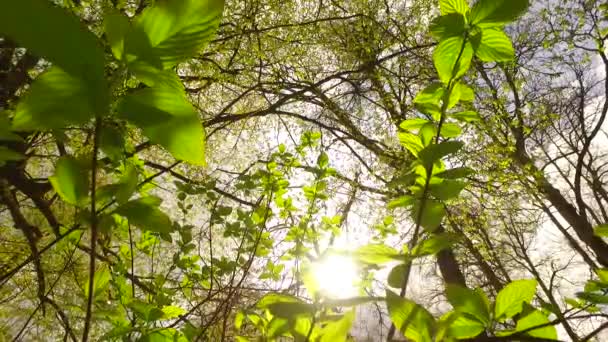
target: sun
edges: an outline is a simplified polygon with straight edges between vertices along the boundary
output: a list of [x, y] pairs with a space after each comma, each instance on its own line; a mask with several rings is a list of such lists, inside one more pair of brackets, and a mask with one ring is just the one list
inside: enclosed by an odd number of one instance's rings
[[324, 296], [335, 299], [342, 299], [357, 296], [358, 293], [357, 284], [359, 276], [359, 271], [356, 263], [350, 258], [338, 255], [329, 255], [312, 264], [312, 273], [315, 280], [318, 285], [319, 290]]

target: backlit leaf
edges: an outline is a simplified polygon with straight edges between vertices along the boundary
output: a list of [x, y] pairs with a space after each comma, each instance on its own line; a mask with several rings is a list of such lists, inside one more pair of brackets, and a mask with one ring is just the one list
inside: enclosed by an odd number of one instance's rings
[[478, 0], [470, 11], [470, 21], [472, 25], [476, 25], [482, 27], [502, 26], [514, 21], [526, 11], [529, 6], [529, 0]]
[[49, 177], [49, 181], [57, 193], [65, 202], [78, 206], [83, 206], [87, 204], [90, 180], [88, 170], [84, 168], [82, 164], [72, 157], [64, 156], [57, 161], [54, 174], [53, 176]]
[[143, 60], [160, 69], [168, 69], [177, 64], [193, 57], [211, 40], [219, 24], [224, 5], [224, 0], [184, 0], [182, 1], [159, 1], [153, 6], [148, 7], [136, 20], [133, 25], [133, 30], [128, 34], [126, 42], [127, 58], [130, 62], [135, 59]]
[[488, 28], [481, 31], [481, 39], [478, 46], [474, 43], [475, 51], [475, 55], [483, 61], [486, 62], [500, 62], [509, 61], [514, 59], [514, 49], [510, 39], [501, 28]]
[[449, 84], [450, 80], [459, 78], [468, 71], [473, 54], [473, 48], [469, 42], [466, 42], [462, 36], [456, 36], [442, 40], [433, 53], [433, 58], [434, 64], [438, 72], [440, 80], [445, 84]]
[[515, 315], [521, 312], [524, 303], [530, 303], [534, 296], [536, 291], [537, 281], [532, 279], [529, 280], [525, 279], [523, 280], [516, 280], [506, 285], [497, 295], [495, 307], [495, 318], [500, 321], [504, 321], [504, 319], [513, 317]]
[[159, 233], [170, 233], [172, 229], [172, 224], [170, 218], [162, 211], [158, 208], [161, 202], [159, 198], [150, 196], [148, 197], [144, 197], [130, 201], [118, 207], [113, 213], [126, 217], [129, 221], [129, 223], [139, 227], [140, 229]]
[[[523, 331], [533, 327], [538, 326], [549, 323], [551, 321], [541, 311], [537, 310], [533, 310], [532, 312], [519, 319], [516, 326], [516, 332]], [[553, 340], [557, 340], [557, 332], [555, 326], [551, 325], [536, 329], [532, 330], [525, 333], [526, 335], [539, 338]]]
[[204, 165], [205, 161], [204, 154], [205, 134], [197, 113], [184, 94], [170, 88], [147, 88], [135, 92], [125, 97], [121, 103], [118, 110], [121, 117], [130, 121], [142, 128], [145, 135], [149, 137], [151, 141], [159, 144], [167, 149], [176, 159], [183, 160], [196, 165]]
[[396, 328], [409, 339], [415, 342], [430, 342], [434, 333], [436, 324], [434, 318], [425, 308], [410, 300], [400, 297], [391, 291], [387, 290], [386, 295], [386, 299], [389, 315]]

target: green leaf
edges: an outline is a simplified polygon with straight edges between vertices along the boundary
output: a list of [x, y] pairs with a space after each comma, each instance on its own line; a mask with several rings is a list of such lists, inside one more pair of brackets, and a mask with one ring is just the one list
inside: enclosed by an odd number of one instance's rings
[[115, 193], [115, 197], [118, 204], [122, 204], [128, 201], [138, 188], [138, 174], [137, 170], [134, 166], [128, 165], [126, 169], [120, 180], [118, 188]]
[[416, 131], [426, 124], [429, 123], [429, 120], [421, 118], [415, 118], [411, 119], [408, 119], [400, 123], [400, 128], [406, 131]]
[[397, 260], [403, 259], [403, 256], [398, 254], [400, 253], [397, 250], [391, 247], [381, 244], [370, 244], [360, 247], [353, 252], [355, 258], [361, 262], [369, 264], [381, 264]]
[[183, 85], [177, 74], [172, 70], [160, 70], [149, 64], [141, 61], [137, 61], [130, 64], [128, 68], [131, 73], [144, 84], [150, 87], [159, 87], [170, 88], [180, 92], [184, 91]]
[[466, 14], [469, 9], [467, 0], [439, 0], [439, 4], [442, 15], [453, 13], [459, 13], [463, 15]]
[[417, 94], [413, 102], [419, 104], [424, 104], [428, 103], [438, 105], [442, 98], [445, 90], [442, 84], [437, 82], [433, 83]]
[[529, 0], [479, 0], [473, 7], [470, 13], [470, 20], [471, 25], [476, 25], [480, 27], [484, 27], [504, 26], [504, 25], [514, 21], [520, 16], [524, 14], [529, 6]]
[[391, 269], [387, 279], [388, 285], [394, 288], [401, 288], [402, 284], [405, 282], [405, 278], [408, 267], [407, 265], [403, 264], [399, 264]]
[[455, 138], [461, 135], [462, 133], [461, 129], [459, 125], [454, 123], [445, 123], [442, 125], [441, 132], [441, 136], [445, 138]]
[[[538, 310], [534, 310], [534, 311], [519, 319], [516, 326], [516, 332], [523, 331], [533, 327], [542, 325], [551, 322], [543, 313]], [[532, 330], [524, 334], [534, 337], [547, 339], [552, 340], [557, 340], [557, 332], [555, 326], [549, 325], [544, 327]]]
[[402, 146], [403, 146], [415, 156], [418, 156], [419, 153], [424, 147], [421, 140], [419, 136], [408, 132], [399, 132], [398, 137]]
[[448, 328], [449, 336], [459, 339], [466, 339], [473, 338], [477, 336], [485, 330], [484, 324], [466, 314], [458, 312], [451, 312], [446, 315], [449, 316], [445, 318], [450, 320]]
[[340, 320], [334, 322], [330, 322], [325, 325], [319, 332], [319, 339], [316, 341], [323, 342], [346, 342], [348, 339], [348, 334], [350, 330], [355, 319], [355, 310], [351, 310], [346, 312]]
[[436, 136], [437, 134], [437, 129], [434, 123], [430, 122], [428, 122], [420, 128], [419, 135], [421, 139], [423, 146], [429, 146]]
[[167, 1], [157, 2], [154, 6], [146, 8], [133, 24], [133, 30], [127, 35], [126, 42], [127, 60], [132, 61], [136, 59], [143, 60], [161, 69], [168, 69], [183, 61], [187, 60], [195, 56], [212, 39], [219, 24], [224, 5], [224, 0], [185, 0], [181, 1]]
[[592, 303], [597, 304], [608, 304], [608, 295], [604, 295], [596, 293], [584, 292], [578, 292], [579, 293], [576, 293], [577, 297], [578, 297]]
[[608, 238], [608, 224], [603, 224], [596, 227], [595, 228], [595, 235], [599, 237], [603, 237]]
[[148, 231], [159, 233], [164, 233], [169, 234], [172, 230], [172, 224], [170, 218], [162, 211], [158, 208], [161, 202], [160, 198], [149, 196], [130, 201], [118, 207], [113, 213], [126, 217], [129, 221], [129, 223], [139, 227], [141, 229]]
[[490, 320], [490, 307], [487, 305], [488, 301], [483, 292], [478, 291], [474, 291], [456, 284], [448, 284], [446, 287], [446, 296], [448, 300], [457, 312], [468, 314], [473, 317], [483, 325], [481, 326], [489, 326]]
[[125, 97], [120, 104], [118, 109], [120, 117], [128, 120], [139, 126], [150, 140], [163, 146], [177, 159], [186, 161], [196, 165], [204, 165], [205, 161], [204, 154], [205, 134], [197, 113], [184, 94], [173, 89], [167, 88], [147, 88], [133, 93]]
[[0, 146], [0, 166], [4, 166], [5, 165], [7, 161], [16, 161], [24, 159], [25, 157], [24, 155], [8, 148], [4, 146]]
[[483, 61], [486, 62], [504, 62], [513, 60], [515, 56], [513, 47], [510, 39], [502, 29], [498, 28], [489, 28], [481, 30], [481, 38], [478, 45], [476, 44], [472, 44], [475, 48], [475, 55]]
[[604, 268], [600, 269], [595, 269], [595, 272], [598, 276], [601, 281], [608, 284], [608, 270], [607, 268]]
[[474, 172], [475, 171], [470, 168], [466, 167], [458, 167], [460, 168], [455, 168], [451, 169], [435, 174], [435, 176], [440, 178], [447, 179], [457, 179], [464, 178], [474, 173]]
[[[44, 58], [74, 77], [85, 80], [91, 90], [95, 93], [105, 88], [104, 65], [104, 54], [96, 36], [80, 23], [79, 18], [46, 0], [21, 0], [17, 1], [0, 1], [0, 35], [10, 37], [21, 45], [39, 56]], [[104, 112], [104, 106], [95, 107]]]
[[434, 64], [438, 72], [440, 80], [445, 84], [448, 84], [451, 80], [459, 78], [468, 71], [473, 54], [473, 48], [469, 42], [465, 42], [463, 36], [457, 36], [448, 38], [440, 42], [433, 54], [433, 58]]
[[458, 36], [462, 35], [465, 30], [465, 19], [463, 15], [459, 13], [452, 13], [438, 17], [437, 17], [431, 21], [430, 28], [430, 33], [436, 40], [441, 41], [451, 37]]
[[534, 279], [527, 280], [527, 279], [513, 281], [505, 286], [497, 295], [495, 306], [495, 319], [502, 321], [507, 318], [510, 318], [522, 311], [523, 305], [525, 303], [530, 303], [535, 295], [537, 283]]
[[262, 298], [256, 305], [259, 309], [268, 309], [273, 315], [284, 318], [294, 318], [300, 315], [310, 315], [315, 312], [314, 306], [306, 303], [296, 297], [288, 295], [275, 293], [269, 293]]
[[439, 183], [434, 184], [430, 185], [430, 191], [433, 196], [438, 199], [446, 201], [455, 198], [459, 196], [462, 190], [466, 187], [467, 183], [462, 181], [456, 180], [451, 180], [447, 179]]
[[477, 122], [481, 120], [481, 119], [478, 113], [474, 111], [465, 111], [457, 113], [451, 114], [449, 116], [459, 121], [470, 123], [473, 122]]
[[162, 308], [163, 315], [162, 319], [171, 319], [176, 318], [188, 312], [184, 309], [180, 307], [174, 306], [166, 306]]
[[122, 60], [124, 53], [124, 45], [125, 37], [130, 29], [130, 22], [128, 17], [119, 12], [112, 11], [112, 12], [106, 14], [104, 18], [104, 25], [105, 35], [110, 46], [113, 54], [118, 60]]
[[419, 153], [419, 157], [422, 161], [424, 166], [428, 167], [444, 157], [455, 153], [459, 151], [462, 147], [463, 143], [459, 141], [445, 141], [438, 144], [433, 144], [426, 147], [421, 151]]
[[460, 240], [459, 236], [455, 233], [443, 232], [445, 233], [433, 234], [428, 238], [422, 241], [412, 249], [412, 255], [418, 257], [429, 255], [434, 255], [445, 249], [451, 248], [455, 244]]
[[460, 94], [460, 100], [463, 101], [469, 102], [473, 102], [475, 98], [475, 95], [473, 89], [467, 85], [463, 83], [460, 82], [454, 85], [454, 90], [458, 89], [457, 90]]
[[82, 166], [82, 164], [73, 157], [65, 156], [59, 159], [56, 164], [54, 175], [49, 177], [49, 181], [59, 196], [66, 202], [73, 205], [82, 207], [88, 203], [88, 199], [89, 183], [90, 185], [88, 170]]
[[87, 88], [83, 81], [70, 75], [57, 67], [52, 67], [36, 79], [17, 106], [12, 124], [14, 130], [25, 131], [31, 130], [61, 128], [69, 125], [84, 124], [94, 116], [95, 111], [88, 99]]
[[[103, 292], [107, 287], [111, 279], [111, 275], [110, 271], [107, 266], [103, 265], [95, 271], [93, 286], [93, 298], [98, 298]], [[88, 277], [84, 287], [84, 291], [85, 297], [88, 297], [89, 285], [89, 279]]]
[[386, 299], [389, 315], [396, 328], [409, 339], [415, 342], [431, 342], [434, 334], [436, 322], [431, 314], [421, 306], [410, 300], [400, 297], [388, 289], [386, 292]]
[[[446, 213], [445, 209], [443, 204], [437, 201], [428, 199], [423, 202], [416, 203], [412, 212], [411, 216], [414, 221], [417, 222], [420, 220], [420, 224], [426, 231], [433, 232], [440, 225]], [[422, 207], [421, 203], [426, 203], [423, 208], [422, 215], [420, 215], [420, 211]]]

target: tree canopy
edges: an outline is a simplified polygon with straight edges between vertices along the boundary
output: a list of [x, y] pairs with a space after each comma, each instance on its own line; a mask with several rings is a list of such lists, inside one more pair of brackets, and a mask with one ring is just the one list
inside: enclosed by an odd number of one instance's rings
[[403, 341], [601, 341], [608, 338], [608, 22], [608, 4], [598, 0], [392, 0], [245, 0], [0, 0], [0, 341]]

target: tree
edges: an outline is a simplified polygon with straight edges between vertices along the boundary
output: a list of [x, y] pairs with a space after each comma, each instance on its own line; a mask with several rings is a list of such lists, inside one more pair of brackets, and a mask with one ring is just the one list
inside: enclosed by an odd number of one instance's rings
[[[1, 67], [0, 184], [2, 257], [0, 323], [6, 338], [18, 339], [195, 340], [246, 340], [284, 338], [329, 341], [364, 338], [361, 329], [352, 328], [377, 315], [379, 322], [367, 322], [372, 340], [394, 339], [403, 334], [409, 341], [598, 339], [606, 325], [607, 274], [605, 160], [603, 153], [608, 65], [605, 50], [608, 22], [606, 5], [598, 1], [545, 2], [528, 8], [528, 1], [451, 0], [431, 1], [236, 1], [204, 0], [51, 2], [45, 0], [0, 4]], [[332, 299], [314, 270], [337, 254], [358, 264], [360, 295]], [[344, 245], [355, 226], [363, 245]]]

